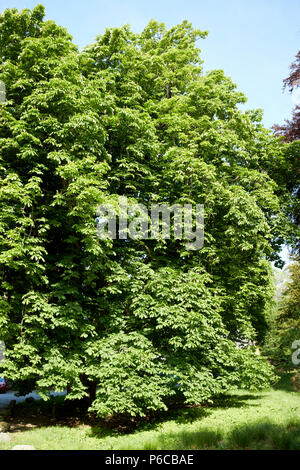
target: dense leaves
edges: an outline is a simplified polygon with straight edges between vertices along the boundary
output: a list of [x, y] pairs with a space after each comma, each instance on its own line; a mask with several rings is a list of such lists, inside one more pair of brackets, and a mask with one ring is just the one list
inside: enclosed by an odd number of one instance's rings
[[[247, 99], [219, 69], [203, 75], [196, 41], [206, 35], [186, 22], [167, 30], [164, 25], [152, 20], [141, 34], [134, 34], [128, 27], [108, 29], [92, 44], [79, 53], [65, 29], [43, 19], [43, 8], [39, 6], [31, 11], [6, 10], [0, 17], [0, 79], [6, 83], [7, 101], [1, 106], [0, 129], [0, 203], [1, 337], [6, 341], [7, 357], [3, 371], [5, 375], [43, 393], [67, 389], [69, 400], [89, 396], [92, 409], [102, 416], [117, 414], [144, 415], [147, 411], [167, 408], [169, 400], [200, 404], [236, 385], [251, 388], [264, 387], [273, 377], [272, 369], [252, 345], [263, 340], [267, 326], [266, 318], [272, 294], [270, 260], [279, 260], [276, 252], [292, 230], [280, 205], [285, 196], [283, 187], [271, 177], [273, 169], [282, 164], [285, 155], [276, 138], [262, 126], [259, 111], [242, 112], [238, 106]], [[202, 250], [187, 250], [185, 240], [174, 239], [146, 240], [101, 240], [97, 238], [95, 219], [99, 203], [116, 203], [118, 196], [127, 196], [131, 202], [149, 204], [205, 204], [205, 241]]]
[[292, 360], [293, 348], [293, 343], [300, 341], [300, 263], [299, 259], [295, 259], [288, 267], [289, 275], [289, 280], [278, 302], [271, 324], [271, 329], [267, 335], [264, 350], [265, 354], [270, 357], [283, 367], [288, 369], [296, 367]]

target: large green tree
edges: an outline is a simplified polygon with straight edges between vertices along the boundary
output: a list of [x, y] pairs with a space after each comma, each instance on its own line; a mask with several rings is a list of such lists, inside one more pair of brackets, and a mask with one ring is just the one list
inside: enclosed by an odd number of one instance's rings
[[[0, 17], [0, 78], [7, 87], [7, 102], [1, 106], [0, 125], [0, 208], [1, 336], [7, 347], [6, 362], [1, 366], [4, 374], [42, 392], [68, 389], [68, 399], [82, 398], [89, 394], [92, 409], [102, 416], [117, 414], [143, 415], [149, 411], [166, 408], [170, 399], [199, 404], [235, 385], [250, 388], [264, 387], [273, 377], [272, 369], [263, 358], [255, 355], [252, 343], [263, 341], [267, 326], [266, 317], [272, 295], [270, 261], [278, 259], [277, 251], [289, 232], [289, 225], [281, 208], [277, 183], [270, 176], [270, 170], [282, 161], [283, 151], [276, 138], [262, 126], [259, 111], [242, 112], [238, 106], [246, 100], [222, 71], [202, 72], [200, 54], [195, 42], [206, 35], [186, 22], [167, 30], [163, 24], [151, 21], [141, 34], [135, 34], [127, 27], [109, 29], [90, 46], [78, 52], [66, 30], [44, 19], [43, 6], [31, 10], [6, 10]], [[187, 250], [185, 240], [170, 239], [150, 240], [102, 240], [96, 237], [95, 220], [98, 206], [103, 203], [116, 204], [117, 196], [127, 196], [131, 202], [165, 204], [203, 204], [205, 212], [205, 241], [202, 250]]]

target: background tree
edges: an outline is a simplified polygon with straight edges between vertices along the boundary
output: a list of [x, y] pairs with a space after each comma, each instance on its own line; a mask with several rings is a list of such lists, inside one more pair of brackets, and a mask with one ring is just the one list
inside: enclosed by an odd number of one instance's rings
[[[207, 33], [196, 30], [186, 21], [168, 30], [163, 24], [151, 21], [141, 34], [134, 34], [128, 26], [110, 29], [79, 54], [65, 29], [43, 19], [43, 6], [31, 11], [6, 10], [0, 17], [0, 79], [6, 83], [8, 101], [1, 107], [0, 135], [1, 181], [0, 193], [1, 221], [1, 336], [7, 345], [7, 361], [1, 367], [5, 375], [43, 393], [68, 389], [68, 399], [90, 397], [91, 408], [100, 416], [116, 414], [142, 415], [151, 410], [165, 409], [171, 399], [192, 404], [206, 402], [234, 385], [250, 388], [263, 387], [274, 378], [272, 369], [264, 358], [256, 356], [251, 343], [264, 341], [272, 292], [271, 260], [278, 260], [277, 251], [291, 229], [280, 203], [285, 189], [271, 178], [271, 169], [281, 164], [286, 155], [275, 137], [261, 125], [261, 114], [256, 111], [241, 112], [237, 106], [246, 99], [222, 71], [213, 71], [203, 76], [199, 49], [194, 44]], [[96, 235], [95, 220], [98, 205], [105, 202], [116, 203], [118, 196], [127, 196], [131, 202], [177, 204], [205, 204], [205, 244], [201, 251], [186, 250], [186, 240], [99, 240]]]
[[271, 323], [271, 328], [267, 336], [264, 348], [264, 353], [268, 356], [278, 365], [288, 370], [296, 368], [292, 361], [292, 345], [295, 340], [299, 340], [300, 336], [300, 264], [299, 259], [295, 259], [287, 268], [289, 272], [289, 279], [285, 288], [277, 303]]
[[[284, 143], [288, 143], [285, 146], [285, 156], [283, 164], [277, 170], [275, 174], [275, 178], [280, 180], [287, 188], [291, 196], [287, 209], [289, 215], [292, 221], [300, 228], [300, 147], [300, 105], [298, 102], [294, 108], [291, 120], [286, 120], [285, 124], [272, 126], [276, 135], [281, 136]], [[284, 81], [284, 88], [287, 88], [292, 93], [300, 88], [300, 51], [296, 54], [296, 59], [290, 68], [290, 75]], [[294, 252], [300, 254], [299, 235], [299, 230], [294, 240]]]
[[[277, 301], [277, 305], [274, 310], [271, 324], [271, 328], [266, 340], [264, 351], [278, 363], [287, 368], [294, 367], [291, 361], [292, 353], [291, 348], [293, 341], [300, 339], [299, 309], [300, 303], [299, 292], [299, 252], [300, 248], [299, 241], [299, 231], [295, 230], [295, 234], [291, 239], [293, 251], [298, 255], [288, 269], [290, 276], [290, 280], [282, 295]], [[299, 229], [300, 221], [300, 187], [299, 183], [300, 169], [300, 106], [296, 103], [291, 120], [286, 120], [284, 125], [277, 125], [273, 126], [275, 135], [280, 136], [282, 142], [284, 157], [279, 165], [275, 167], [272, 174], [274, 179], [278, 182], [279, 188], [284, 188], [281, 193], [282, 199], [282, 206], [292, 221]], [[290, 68], [290, 74], [284, 81], [284, 88], [288, 88], [291, 93], [296, 91], [300, 85], [300, 51], [296, 54], [296, 59]]]
[[[274, 129], [276, 133], [283, 136], [286, 142], [291, 142], [300, 139], [300, 105], [296, 103], [291, 120], [286, 120], [284, 125], [275, 125]], [[284, 88], [288, 88], [291, 93], [295, 91], [300, 85], [300, 50], [296, 55], [296, 60], [291, 64], [290, 69], [290, 74], [283, 82], [284, 84]]]

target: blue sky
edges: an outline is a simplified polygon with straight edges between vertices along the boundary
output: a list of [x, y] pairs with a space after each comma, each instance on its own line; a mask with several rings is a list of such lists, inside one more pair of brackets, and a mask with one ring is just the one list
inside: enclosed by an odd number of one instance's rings
[[282, 80], [289, 74], [289, 67], [300, 47], [300, 0], [154, 0], [150, 1], [140, 0], [46, 0], [42, 1], [22, 0], [0, 0], [0, 12], [7, 8], [32, 8], [38, 3], [43, 3], [46, 8], [46, 17], [54, 20], [59, 24], [66, 27], [73, 36], [75, 43], [81, 48], [94, 41], [96, 35], [102, 34], [106, 27], [120, 26], [126, 23], [131, 25], [133, 31], [140, 32], [151, 18], [163, 22], [169, 27], [179, 23], [184, 19], [191, 21], [194, 27], [210, 31], [206, 40], [199, 40], [198, 47], [202, 48], [202, 57], [204, 61], [204, 70], [221, 69], [237, 84], [239, 90], [243, 92], [249, 100], [243, 108], [262, 108], [264, 112], [264, 125], [269, 128], [275, 123], [282, 123], [285, 119], [290, 117], [293, 106], [292, 98], [288, 91], [282, 92]]

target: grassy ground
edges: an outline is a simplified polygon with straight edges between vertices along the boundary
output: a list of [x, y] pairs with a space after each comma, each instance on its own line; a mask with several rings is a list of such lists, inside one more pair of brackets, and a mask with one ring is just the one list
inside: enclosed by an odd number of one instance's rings
[[0, 443], [0, 450], [10, 449], [17, 444], [31, 444], [38, 450], [107, 449], [131, 450], [144, 449], [156, 450], [211, 449], [300, 449], [300, 392], [294, 392], [289, 381], [289, 377], [285, 375], [275, 388], [258, 393], [243, 391], [236, 391], [218, 400], [212, 407], [194, 408], [185, 408], [171, 412], [153, 422], [145, 423], [137, 430], [128, 434], [121, 433], [98, 425], [89, 425], [80, 420], [73, 422], [71, 427], [61, 423], [39, 427], [29, 422], [25, 425], [15, 425], [10, 432], [11, 439], [9, 443]]

